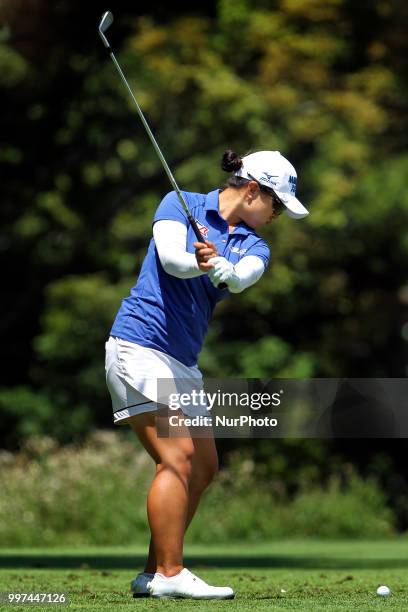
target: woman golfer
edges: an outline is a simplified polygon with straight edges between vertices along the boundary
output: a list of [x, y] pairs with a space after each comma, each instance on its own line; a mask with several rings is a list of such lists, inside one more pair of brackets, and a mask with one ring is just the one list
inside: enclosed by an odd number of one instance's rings
[[[202, 381], [197, 361], [215, 304], [230, 293], [239, 293], [260, 279], [268, 264], [269, 252], [267, 244], [256, 233], [257, 228], [269, 223], [283, 212], [294, 218], [303, 218], [309, 213], [295, 196], [297, 171], [278, 151], [263, 151], [240, 157], [231, 151], [225, 151], [222, 161], [222, 169], [232, 174], [223, 189], [216, 189], [207, 194], [182, 192], [203, 236], [203, 242], [198, 242], [175, 192], [168, 193], [159, 205], [153, 220], [153, 236], [135, 286], [121, 304], [106, 345], [106, 377], [113, 404], [114, 423], [129, 424], [156, 465], [156, 472], [148, 494], [147, 508], [151, 539], [145, 570], [132, 581], [131, 588], [135, 596], [176, 597], [199, 599], [227, 599], [235, 597], [232, 588], [210, 586], [183, 566], [183, 541], [185, 532], [196, 511], [202, 494], [217, 472], [217, 452], [213, 437], [194, 437], [186, 427], [182, 437], [159, 437], [157, 430], [157, 411], [159, 401], [157, 380], [184, 381]], [[182, 406], [181, 414], [192, 416], [205, 413], [205, 406]]]

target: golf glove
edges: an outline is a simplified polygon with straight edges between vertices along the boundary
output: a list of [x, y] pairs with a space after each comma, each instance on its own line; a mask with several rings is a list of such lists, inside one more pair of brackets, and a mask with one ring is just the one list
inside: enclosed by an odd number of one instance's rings
[[234, 285], [234, 281], [236, 284], [239, 280], [235, 272], [233, 264], [223, 257], [219, 256], [213, 257], [208, 261], [215, 266], [208, 273], [208, 274], [213, 285], [216, 287], [221, 283], [226, 283], [230, 290]]
[[247, 256], [241, 259], [235, 266], [224, 257], [218, 256], [208, 260], [215, 266], [207, 273], [213, 285], [216, 287], [221, 283], [226, 283], [230, 292], [234, 293], [238, 293], [257, 282], [262, 275], [265, 269], [263, 261], [258, 256]]

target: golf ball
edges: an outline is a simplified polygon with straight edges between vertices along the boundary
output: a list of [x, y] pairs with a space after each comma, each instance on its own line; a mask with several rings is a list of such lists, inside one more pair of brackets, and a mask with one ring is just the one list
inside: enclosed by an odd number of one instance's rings
[[390, 590], [387, 586], [383, 585], [381, 586], [379, 586], [377, 590], [377, 595], [384, 597], [388, 597], [390, 594]]

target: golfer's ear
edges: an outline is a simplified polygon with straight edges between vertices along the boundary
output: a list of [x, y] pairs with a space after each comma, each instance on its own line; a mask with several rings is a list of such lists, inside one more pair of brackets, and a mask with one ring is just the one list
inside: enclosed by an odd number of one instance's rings
[[248, 182], [247, 187], [247, 192], [249, 196], [253, 199], [257, 197], [259, 193], [259, 186], [257, 182], [252, 180]]

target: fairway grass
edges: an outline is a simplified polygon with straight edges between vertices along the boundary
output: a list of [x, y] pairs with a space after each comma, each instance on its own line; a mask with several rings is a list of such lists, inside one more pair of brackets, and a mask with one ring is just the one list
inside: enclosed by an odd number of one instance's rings
[[[111, 610], [199, 610], [263, 611], [270, 610], [386, 610], [408, 610], [408, 541], [403, 539], [394, 541], [368, 542], [346, 542], [292, 541], [211, 547], [186, 546], [186, 566], [211, 584], [232, 586], [237, 593], [234, 601], [210, 601], [133, 599], [128, 589], [131, 578], [142, 569], [144, 551], [141, 547], [121, 548], [103, 548], [2, 550], [0, 554], [0, 591], [13, 590], [19, 592], [66, 592], [70, 598], [70, 606], [33, 604], [27, 605], [0, 604], [0, 610], [29, 610], [72, 609], [84, 611]], [[387, 584], [393, 593], [384, 600], [375, 594], [379, 584]]]

